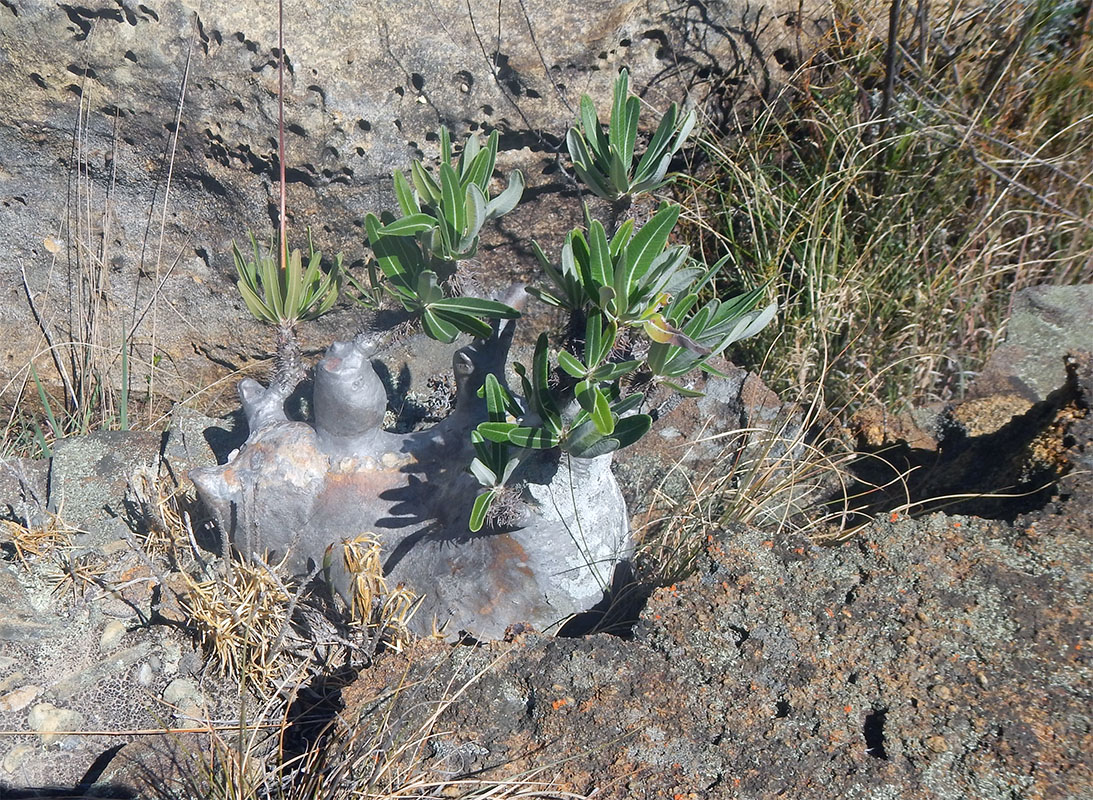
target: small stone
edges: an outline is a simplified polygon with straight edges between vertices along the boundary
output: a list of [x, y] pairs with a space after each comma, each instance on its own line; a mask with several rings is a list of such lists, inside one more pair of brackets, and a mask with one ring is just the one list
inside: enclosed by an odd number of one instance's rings
[[32, 702], [41, 692], [41, 688], [34, 685], [26, 685], [0, 696], [0, 712], [9, 712], [18, 711], [24, 708]]
[[127, 624], [119, 620], [112, 620], [107, 622], [100, 637], [99, 647], [101, 652], [108, 652], [112, 650], [117, 646], [127, 630]]
[[8, 669], [17, 663], [15, 658], [6, 656], [0, 656], [0, 671], [6, 670]]
[[196, 686], [192, 681], [182, 678], [176, 678], [164, 690], [162, 697], [165, 703], [181, 708], [204, 705], [205, 700]]
[[0, 693], [5, 692], [18, 685], [26, 678], [22, 671], [17, 671], [0, 680]]
[[83, 715], [76, 711], [69, 709], [59, 708], [50, 703], [40, 703], [31, 710], [28, 719], [28, 723], [31, 729], [38, 733], [42, 743], [48, 745], [57, 741], [63, 737], [63, 732], [70, 732], [77, 731], [82, 727], [84, 720]]
[[33, 746], [26, 744], [20, 744], [12, 748], [4, 757], [0, 764], [0, 769], [9, 774], [13, 774], [20, 768], [27, 756], [31, 754], [34, 750]]
[[928, 749], [936, 753], [942, 753], [948, 751], [948, 743], [944, 736], [936, 735], [925, 740], [925, 744]]
[[150, 685], [154, 675], [153, 669], [150, 664], [146, 662], [139, 668], [137, 676], [137, 682], [144, 687]]

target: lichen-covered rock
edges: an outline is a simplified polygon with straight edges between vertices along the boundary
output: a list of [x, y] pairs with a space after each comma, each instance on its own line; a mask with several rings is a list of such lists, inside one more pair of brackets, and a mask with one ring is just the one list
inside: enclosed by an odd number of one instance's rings
[[245, 445], [226, 465], [192, 470], [191, 477], [235, 547], [246, 556], [285, 558], [292, 573], [307, 575], [322, 565], [334, 587], [348, 599], [351, 582], [339, 550], [341, 543], [364, 533], [376, 535], [382, 545], [386, 581], [402, 585], [424, 598], [411, 623], [421, 633], [442, 629], [453, 637], [464, 631], [482, 639], [498, 639], [514, 623], [529, 623], [544, 631], [599, 602], [611, 582], [615, 566], [633, 552], [624, 500], [610, 469], [610, 456], [571, 460], [550, 451], [533, 454], [517, 473], [516, 506], [511, 524], [499, 524], [474, 535], [468, 529], [471, 507], [481, 487], [466, 469], [474, 456], [469, 432], [486, 417], [484, 401], [476, 395], [487, 373], [503, 374], [511, 328], [506, 335], [463, 348], [454, 355], [457, 396], [454, 411], [434, 428], [402, 435], [383, 430], [387, 394], [370, 361], [372, 346], [363, 340], [334, 343], [314, 370], [314, 426], [288, 420], [284, 410], [285, 390], [246, 381], [239, 387], [251, 431]]
[[453, 751], [467, 755], [461, 769], [474, 775], [512, 776], [536, 767], [565, 789], [611, 799], [905, 797], [943, 800], [1093, 797], [1093, 624], [1090, 619], [1093, 565], [1093, 475], [1088, 468], [1093, 447], [1093, 362], [1086, 354], [1072, 371], [1080, 389], [1080, 411], [1060, 435], [1074, 469], [1060, 480], [1054, 501], [1013, 523], [938, 514], [919, 519], [887, 514], [844, 545], [820, 548], [807, 541], [743, 527], [721, 531], [688, 580], [654, 592], [629, 640], [604, 634], [578, 640], [528, 637], [452, 656], [426, 645], [380, 663], [344, 693], [347, 720], [396, 680], [411, 686], [386, 713], [411, 727], [456, 685], [460, 690], [438, 724], [451, 735], [425, 770]]
[[[6, 0], [0, 6], [0, 241], [2, 286], [0, 368], [21, 368], [43, 347], [21, 284], [20, 267], [58, 342], [83, 335], [73, 292], [109, 285], [110, 304], [96, 306], [96, 338], [78, 350], [119, 347], [124, 333], [136, 350], [129, 366], [141, 387], [154, 356], [158, 362], [152, 388], [179, 398], [270, 352], [269, 345], [237, 297], [230, 245], [252, 231], [268, 242], [277, 206], [277, 6], [248, 0], [232, 3]], [[784, 76], [787, 55], [815, 32], [796, 2], [786, 3], [794, 24], [782, 24], [777, 7], [729, 0], [710, 0], [698, 11], [687, 6], [626, 0], [496, 3], [491, 0], [435, 0], [426, 7], [396, 0], [325, 4], [285, 0], [285, 105], [288, 199], [294, 245], [311, 225], [317, 246], [358, 266], [365, 256], [360, 222], [366, 212], [392, 209], [391, 171], [408, 168], [411, 157], [435, 157], [437, 127], [446, 123], [460, 140], [470, 131], [500, 131], [499, 169], [521, 168], [535, 189], [479, 253], [485, 267], [508, 278], [522, 260], [506, 242], [536, 239], [549, 249], [581, 218], [580, 204], [564, 199], [571, 186], [557, 173], [557, 152], [582, 92], [605, 102], [618, 68], [628, 66], [634, 88], [657, 109], [704, 92], [711, 82], [752, 91]], [[302, 332], [305, 350], [356, 332], [353, 313], [326, 316]]]

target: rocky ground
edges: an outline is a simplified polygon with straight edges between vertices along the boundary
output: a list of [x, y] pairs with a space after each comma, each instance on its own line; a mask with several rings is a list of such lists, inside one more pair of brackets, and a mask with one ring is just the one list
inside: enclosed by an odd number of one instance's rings
[[[422, 640], [345, 669], [289, 681], [300, 690], [287, 741], [306, 742], [334, 718], [334, 742], [348, 731], [388, 748], [431, 730], [415, 757], [425, 775], [510, 777], [530, 773], [572, 791], [607, 798], [777, 797], [1080, 798], [1093, 793], [1093, 675], [1090, 607], [1093, 516], [1093, 361], [1073, 346], [1088, 339], [1089, 291], [1083, 287], [1025, 296], [1003, 358], [1040, 349], [1041, 358], [993, 361], [990, 372], [1004, 385], [957, 408], [896, 420], [859, 419], [862, 445], [897, 446], [931, 466], [896, 507], [863, 506], [871, 521], [843, 542], [823, 543], [767, 524], [713, 529], [688, 578], [653, 591], [606, 620], [606, 631], [559, 638], [513, 629], [505, 642], [452, 645]], [[241, 431], [182, 413], [165, 441], [155, 434], [103, 434], [58, 446], [52, 463], [9, 462], [2, 486], [9, 518], [30, 512], [36, 499], [51, 497], [80, 534], [47, 527], [33, 540], [9, 524], [0, 543], [0, 789], [7, 798], [90, 791], [123, 797], [148, 777], [186, 769], [177, 753], [208, 746], [188, 730], [231, 725], [240, 713], [239, 687], [219, 676], [194, 634], [166, 542], [153, 547], [151, 498], [134, 493], [140, 477], [168, 463], [177, 472], [224, 455]], [[642, 492], [673, 458], [700, 473], [717, 455], [694, 447], [686, 460], [670, 442], [692, 442], [713, 416], [726, 428], [764, 423], [785, 432], [803, 419], [744, 372], [666, 415], [645, 447], [619, 465], [625, 486]], [[960, 515], [929, 511], [913, 492], [975, 485], [985, 474], [1018, 488], [1008, 506], [997, 498], [964, 499]], [[177, 549], [214, 562], [214, 541], [176, 544]], [[1022, 315], [1050, 323], [1060, 338], [1022, 330]], [[1030, 509], [1026, 497], [1051, 469], [1058, 477]], [[277, 706], [246, 700], [250, 715]], [[1072, 349], [1067, 360], [1046, 355]]]

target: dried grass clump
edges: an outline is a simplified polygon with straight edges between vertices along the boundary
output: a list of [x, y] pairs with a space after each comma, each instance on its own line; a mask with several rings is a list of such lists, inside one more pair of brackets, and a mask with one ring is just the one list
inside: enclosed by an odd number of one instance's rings
[[267, 689], [277, 685], [299, 667], [282, 651], [295, 605], [294, 594], [275, 571], [284, 565], [271, 566], [260, 560], [233, 562], [225, 574], [201, 581], [188, 573], [183, 573], [186, 590], [182, 605], [197, 631], [200, 642], [213, 659], [222, 674], [260, 689]]
[[71, 545], [72, 535], [77, 531], [56, 514], [47, 514], [42, 525], [25, 525], [9, 520], [0, 520], [0, 528], [3, 532], [3, 539], [9, 542], [15, 556], [24, 566], [28, 566], [28, 559], [38, 559], [64, 549]]
[[343, 563], [350, 577], [349, 616], [354, 623], [370, 631], [373, 639], [381, 639], [394, 650], [400, 651], [413, 639], [407, 627], [421, 600], [400, 583], [393, 589], [389, 588], [383, 574], [380, 543], [373, 533], [368, 532], [342, 542]]

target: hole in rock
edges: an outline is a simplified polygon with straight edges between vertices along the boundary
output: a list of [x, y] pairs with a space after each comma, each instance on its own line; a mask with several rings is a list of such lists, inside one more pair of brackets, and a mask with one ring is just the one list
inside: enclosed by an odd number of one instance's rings
[[863, 735], [866, 745], [866, 753], [872, 757], [884, 760], [888, 759], [885, 747], [884, 727], [887, 709], [876, 709], [865, 717], [863, 728]]

